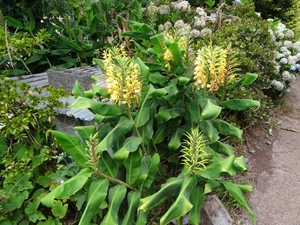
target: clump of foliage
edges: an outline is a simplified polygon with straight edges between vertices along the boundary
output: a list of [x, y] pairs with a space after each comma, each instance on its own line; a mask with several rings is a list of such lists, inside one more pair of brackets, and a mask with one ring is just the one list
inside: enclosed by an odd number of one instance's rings
[[[107, 76], [107, 89], [93, 84], [91, 91], [85, 91], [77, 82], [72, 92], [77, 98], [71, 108], [89, 108], [95, 115], [95, 126], [76, 127], [79, 137], [56, 131], [50, 131], [66, 152], [70, 154], [82, 169], [77, 175], [69, 179], [47, 194], [41, 201], [47, 207], [55, 209], [57, 201], [74, 198], [75, 193], [84, 199], [82, 207], [77, 208], [79, 224], [99, 223], [104, 224], [147, 224], [152, 211], [161, 205], [163, 209], [158, 218], [161, 224], [167, 224], [173, 219], [182, 220], [183, 215], [187, 214], [192, 224], [200, 224], [200, 212], [206, 196], [218, 187], [228, 191], [243, 206], [247, 209], [251, 218], [255, 221], [255, 216], [244, 199], [241, 190], [251, 191], [251, 187], [232, 183], [223, 178], [246, 170], [244, 158], [235, 156], [233, 148], [220, 140], [221, 136], [242, 137], [242, 130], [219, 118], [221, 111], [226, 108], [233, 110], [244, 110], [254, 107], [259, 107], [259, 102], [251, 99], [235, 99], [221, 100], [222, 92], [230, 92], [231, 88], [250, 84], [258, 77], [254, 74], [247, 74], [239, 78], [235, 76], [235, 60], [229, 57], [229, 49], [210, 45], [196, 51], [196, 57], [186, 61], [188, 54], [182, 47], [187, 45], [182, 39], [177, 39], [170, 35], [158, 34], [150, 37], [151, 48], [142, 50], [153, 60], [145, 62], [141, 58], [130, 57], [123, 46], [108, 48], [103, 54], [103, 60], [94, 60], [103, 70]], [[141, 23], [134, 23], [136, 30], [130, 34], [148, 34], [148, 29], [139, 29], [148, 25]], [[160, 168], [166, 167], [175, 173], [167, 177]], [[109, 97], [110, 103], [97, 101]], [[186, 62], [195, 69], [187, 68]], [[205, 65], [202, 71], [199, 65]]]
[[[59, 171], [56, 167], [59, 157], [58, 147], [51, 136], [46, 137], [46, 132], [50, 129], [54, 127], [53, 119], [56, 113], [55, 108], [59, 108], [65, 105], [58, 100], [63, 96], [67, 97], [67, 92], [63, 89], [55, 89], [51, 86], [45, 90], [38, 88], [31, 89], [27, 83], [19, 83], [2, 75], [0, 81], [0, 94], [1, 98], [0, 103], [0, 162], [0, 224], [26, 224], [33, 223], [38, 224], [38, 221], [45, 220], [48, 215], [52, 218], [50, 214], [45, 214], [39, 207], [41, 198], [45, 194], [45, 190], [53, 188], [59, 183], [58, 177], [63, 175], [67, 171]], [[70, 169], [70, 173], [65, 174], [73, 174]]]

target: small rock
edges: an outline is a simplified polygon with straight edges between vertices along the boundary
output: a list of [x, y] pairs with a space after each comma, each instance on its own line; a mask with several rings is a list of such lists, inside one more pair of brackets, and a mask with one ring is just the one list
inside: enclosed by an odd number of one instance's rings
[[271, 142], [270, 141], [266, 141], [267, 146], [268, 145], [271, 145]]
[[248, 152], [252, 154], [254, 154], [256, 151], [253, 149], [249, 149]]

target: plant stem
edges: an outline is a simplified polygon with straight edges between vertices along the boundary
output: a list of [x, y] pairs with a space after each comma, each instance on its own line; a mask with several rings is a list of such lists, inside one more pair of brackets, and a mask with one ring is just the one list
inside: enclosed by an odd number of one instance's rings
[[[127, 106], [126, 109], [126, 111], [128, 115], [129, 119], [133, 121], [134, 125], [133, 125], [137, 136], [140, 137], [141, 137], [140, 133], [137, 127], [131, 114], [131, 112], [129, 108], [129, 106]], [[146, 155], [147, 153], [147, 151], [144, 145], [144, 142], [143, 139], [141, 145], [143, 153]]]
[[26, 69], [31, 75], [32, 73], [28, 67], [27, 66], [25, 62], [22, 58], [21, 56], [20, 58], [19, 58], [22, 63]]
[[123, 185], [130, 189], [134, 190], [138, 190], [137, 189], [129, 184], [126, 183], [114, 177], [111, 177], [103, 173], [99, 170], [98, 170], [94, 172], [96, 173], [95, 174], [100, 177], [107, 179], [112, 182]]

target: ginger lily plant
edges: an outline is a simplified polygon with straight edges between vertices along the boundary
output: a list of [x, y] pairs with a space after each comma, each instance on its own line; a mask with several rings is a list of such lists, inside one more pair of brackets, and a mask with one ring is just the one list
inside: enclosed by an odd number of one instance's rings
[[[243, 157], [235, 157], [233, 148], [220, 140], [220, 135], [242, 138], [242, 130], [219, 118], [222, 108], [228, 108], [232, 110], [244, 110], [254, 107], [259, 107], [259, 101], [243, 99], [218, 99], [218, 91], [229, 91], [237, 86], [251, 84], [256, 78], [256, 74], [247, 74], [239, 79], [232, 79], [230, 86], [224, 80], [224, 76], [229, 74], [229, 64], [225, 49], [215, 46], [205, 50], [216, 49], [224, 55], [214, 60], [206, 59], [201, 65], [196, 63], [194, 73], [185, 62], [185, 49], [181, 49], [178, 43], [159, 34], [150, 38], [152, 46], [146, 50], [154, 61], [148, 62], [139, 58], [129, 58], [121, 47], [107, 50], [104, 60], [94, 60], [108, 76], [108, 89], [93, 84], [91, 90], [85, 91], [77, 82], [72, 92], [78, 97], [72, 108], [89, 108], [95, 115], [95, 125], [91, 126], [76, 127], [77, 136], [55, 131], [50, 131], [66, 152], [71, 155], [82, 169], [77, 175], [59, 185], [42, 199], [41, 203], [54, 210], [59, 201], [69, 204], [64, 200], [72, 201], [74, 195], [84, 198], [83, 210], [78, 209], [79, 224], [140, 224], [147, 224], [153, 210], [164, 205], [161, 215], [158, 219], [162, 225], [168, 224], [174, 217], [180, 224], [183, 215], [187, 214], [191, 224], [200, 224], [200, 212], [205, 200], [206, 195], [212, 193], [215, 188], [224, 188], [248, 211], [251, 218], [255, 223], [255, 216], [244, 199], [242, 191], [251, 191], [252, 187], [233, 183], [223, 178], [246, 170], [246, 165]], [[219, 86], [219, 90], [210, 86], [197, 85], [200, 68], [207, 69], [210, 64], [210, 71], [218, 71], [217, 76], [210, 79], [206, 70], [201, 74]], [[165, 174], [161, 166], [166, 164], [168, 168], [177, 168], [176, 173]], [[163, 59], [166, 51], [172, 54], [172, 61]], [[111, 102], [106, 103], [98, 99], [110, 98]], [[199, 50], [198, 61], [204, 50]], [[178, 164], [183, 166], [178, 172]]]

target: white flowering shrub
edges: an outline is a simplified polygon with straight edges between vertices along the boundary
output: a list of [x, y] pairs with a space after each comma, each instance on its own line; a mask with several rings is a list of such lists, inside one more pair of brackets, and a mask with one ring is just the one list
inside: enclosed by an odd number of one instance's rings
[[283, 92], [288, 92], [291, 83], [295, 80], [297, 75], [300, 71], [300, 41], [294, 42], [292, 40], [294, 37], [294, 32], [290, 29], [287, 28], [284, 24], [279, 21], [274, 21], [273, 19], [269, 19], [270, 27], [269, 31], [277, 47], [275, 51], [276, 51], [276, 59], [275, 57], [276, 68], [274, 72], [274, 78], [271, 82], [271, 87], [278, 91]]
[[180, 0], [168, 3], [160, 5], [152, 2], [144, 9], [145, 15], [149, 18], [151, 25], [159, 30], [159, 32], [164, 32], [164, 33], [173, 28], [180, 31], [180, 35], [185, 36], [189, 36], [190, 39], [204, 38], [207, 34], [208, 35], [212, 34], [212, 24], [215, 19], [213, 13], [208, 15], [203, 8], [199, 7], [192, 7], [188, 1]]

